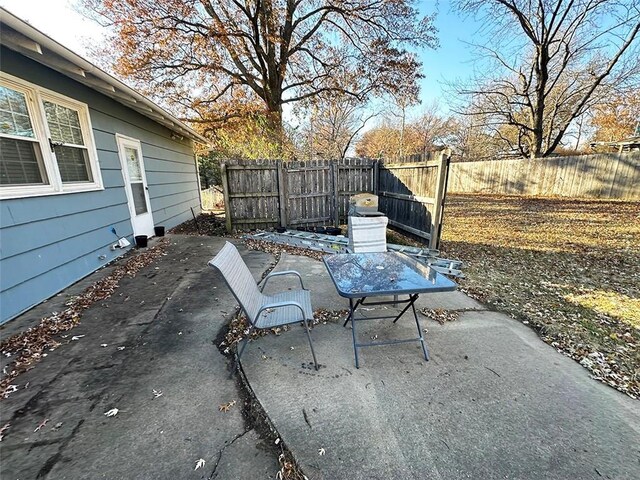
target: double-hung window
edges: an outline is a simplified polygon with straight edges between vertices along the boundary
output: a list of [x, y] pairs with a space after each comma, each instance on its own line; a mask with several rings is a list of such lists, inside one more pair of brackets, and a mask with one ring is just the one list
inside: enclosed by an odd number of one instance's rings
[[102, 184], [89, 119], [88, 109], [86, 105], [2, 73], [0, 77], [0, 198], [13, 198], [102, 189]]

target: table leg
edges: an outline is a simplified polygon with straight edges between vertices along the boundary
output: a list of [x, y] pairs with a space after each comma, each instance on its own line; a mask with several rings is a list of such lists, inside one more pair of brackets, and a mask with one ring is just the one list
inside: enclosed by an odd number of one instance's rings
[[417, 294], [412, 294], [414, 295], [410, 295], [410, 301], [405, 307], [396, 317], [393, 321], [393, 323], [396, 323], [408, 309], [411, 306], [413, 306], [413, 304], [418, 297]]
[[[426, 361], [429, 361], [429, 357], [428, 352], [423, 336], [423, 332], [421, 328], [421, 326], [418, 319], [415, 307], [414, 302], [412, 302], [411, 305], [416, 323], [422, 348], [423, 350], [424, 357]], [[417, 300], [417, 296], [416, 294], [416, 298]]]
[[[357, 300], [354, 307], [353, 299], [349, 298], [350, 307], [350, 311], [348, 319], [351, 319], [351, 323], [353, 344], [355, 360], [355, 367], [359, 370], [359, 362], [357, 346], [356, 335], [356, 328], [355, 326], [356, 322], [354, 318], [355, 310], [359, 304], [361, 299]], [[346, 321], [345, 324], [346, 326]]]
[[346, 327], [347, 323], [351, 320], [353, 320], [353, 316], [355, 311], [358, 307], [363, 301], [365, 299], [358, 299], [354, 307], [353, 303], [353, 299], [349, 298], [350, 306], [350, 310], [348, 315], [344, 323], [343, 322], [343, 327]]

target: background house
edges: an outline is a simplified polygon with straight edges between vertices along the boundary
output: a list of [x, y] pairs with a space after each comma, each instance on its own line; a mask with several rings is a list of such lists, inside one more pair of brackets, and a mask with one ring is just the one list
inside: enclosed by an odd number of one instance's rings
[[127, 249], [113, 248], [121, 236], [133, 243], [133, 235], [153, 235], [154, 224], [170, 228], [192, 217], [191, 208], [200, 209], [199, 182], [193, 142], [207, 143], [205, 138], [141, 95], [5, 10], [0, 8], [0, 323], [5, 322], [111, 261]]

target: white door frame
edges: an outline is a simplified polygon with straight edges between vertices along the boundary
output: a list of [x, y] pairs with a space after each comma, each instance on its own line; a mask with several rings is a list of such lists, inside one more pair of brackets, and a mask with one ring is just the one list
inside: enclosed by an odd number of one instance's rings
[[[141, 142], [137, 139], [125, 136], [121, 134], [116, 134], [116, 138], [124, 183], [128, 206], [130, 213], [130, 218], [134, 235], [146, 235], [150, 237], [154, 235], [154, 224], [147, 183], [142, 153]], [[125, 152], [125, 148], [131, 148], [136, 150], [140, 164], [143, 189], [147, 210], [147, 212], [140, 214], [136, 214], [134, 200]]]

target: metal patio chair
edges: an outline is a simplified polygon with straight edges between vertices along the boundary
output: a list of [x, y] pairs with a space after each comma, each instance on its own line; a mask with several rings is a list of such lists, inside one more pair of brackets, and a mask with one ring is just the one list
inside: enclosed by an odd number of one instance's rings
[[[252, 329], [268, 329], [303, 321], [311, 350], [315, 367], [318, 371], [318, 365], [310, 333], [309, 322], [313, 320], [313, 315], [309, 290], [305, 289], [300, 274], [294, 270], [275, 272], [268, 274], [259, 288], [235, 246], [228, 241], [213, 259], [208, 262], [210, 266], [215, 267], [223, 276], [227, 285], [242, 308], [250, 324], [249, 329], [238, 352], [236, 365], [234, 371], [238, 367], [241, 357], [248, 342]], [[286, 291], [273, 295], [264, 295], [262, 291], [270, 278], [285, 275], [296, 275], [300, 281], [302, 289]]]

